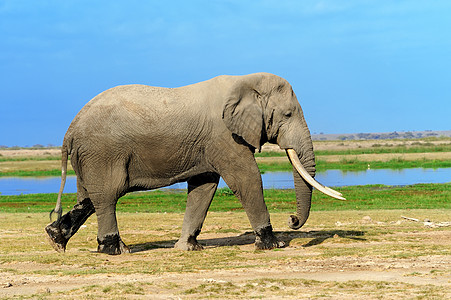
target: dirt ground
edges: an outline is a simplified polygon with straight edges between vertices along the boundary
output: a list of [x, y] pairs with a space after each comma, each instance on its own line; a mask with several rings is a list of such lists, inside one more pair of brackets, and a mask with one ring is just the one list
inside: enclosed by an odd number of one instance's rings
[[[299, 231], [287, 230], [285, 214], [272, 214], [272, 221], [278, 237], [288, 243], [286, 248], [267, 251], [255, 251], [253, 246], [254, 238], [244, 213], [209, 213], [199, 240], [205, 247], [204, 251], [188, 252], [172, 249], [181, 229], [183, 214], [141, 214], [125, 213], [118, 215], [122, 237], [131, 248], [133, 253], [117, 256], [111, 256], [95, 253], [96, 217], [91, 217], [69, 243], [66, 253], [55, 253], [45, 241], [42, 231], [48, 217], [46, 214], [0, 214], [0, 237], [3, 241], [0, 247], [0, 298], [87, 299], [101, 297], [105, 299], [188, 299], [219, 298], [310, 299], [314, 298], [343, 299], [451, 299], [451, 238], [449, 210], [407, 210], [403, 211], [369, 211], [313, 212], [307, 224]], [[405, 215], [422, 221], [404, 220]], [[24, 220], [16, 226], [18, 220]]]

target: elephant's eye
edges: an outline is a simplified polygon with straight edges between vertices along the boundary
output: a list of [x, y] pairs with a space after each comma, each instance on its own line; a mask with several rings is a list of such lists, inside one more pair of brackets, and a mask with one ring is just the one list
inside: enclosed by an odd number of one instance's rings
[[291, 111], [288, 111], [283, 114], [287, 117], [291, 117], [292, 113]]

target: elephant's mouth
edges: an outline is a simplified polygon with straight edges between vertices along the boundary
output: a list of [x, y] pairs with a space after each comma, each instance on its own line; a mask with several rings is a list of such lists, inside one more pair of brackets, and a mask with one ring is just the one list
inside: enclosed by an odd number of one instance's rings
[[291, 163], [302, 178], [309, 184], [315, 188], [319, 191], [333, 198], [340, 200], [346, 200], [341, 193], [321, 184], [312, 177], [306, 170], [301, 163], [297, 154], [295, 150], [291, 149], [286, 149], [287, 156], [289, 157]]

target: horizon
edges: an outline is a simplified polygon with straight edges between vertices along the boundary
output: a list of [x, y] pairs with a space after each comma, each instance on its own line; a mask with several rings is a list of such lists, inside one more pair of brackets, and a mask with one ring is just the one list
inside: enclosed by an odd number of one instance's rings
[[405, 2], [353, 1], [342, 2], [313, 0], [300, 2], [268, 0], [256, 3], [233, 0], [223, 1], [200, 1], [138, 2], [116, 3], [108, 1], [50, 1], [43, 2], [0, 1], [0, 81], [2, 85], [0, 117], [0, 145], [19, 146], [38, 144], [61, 144], [70, 123], [81, 108], [96, 95], [114, 86], [132, 83], [166, 87], [178, 87], [206, 80], [222, 74], [234, 75], [267, 72], [282, 76], [292, 85], [301, 105], [311, 133], [342, 134], [348, 132], [376, 133], [418, 131], [446, 131], [451, 129], [449, 114], [451, 110], [451, 33], [450, 2], [442, 0], [430, 3], [417, 0]]

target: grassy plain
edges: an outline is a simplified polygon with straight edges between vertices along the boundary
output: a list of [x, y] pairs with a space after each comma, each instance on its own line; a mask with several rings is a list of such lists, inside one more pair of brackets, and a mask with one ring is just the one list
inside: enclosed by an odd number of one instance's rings
[[[286, 248], [267, 251], [255, 251], [253, 245], [255, 238], [241, 205], [228, 188], [218, 190], [198, 240], [206, 248], [199, 252], [183, 252], [172, 248], [180, 234], [187, 191], [156, 191], [130, 194], [120, 199], [117, 207], [119, 228], [123, 239], [131, 248], [132, 254], [109, 256], [96, 253], [96, 216], [91, 216], [70, 241], [66, 253], [56, 253], [45, 240], [44, 226], [49, 222], [48, 212], [55, 206], [56, 194], [0, 196], [0, 299], [7, 299], [208, 299], [238, 298], [291, 299], [451, 299], [451, 293], [451, 200], [451, 183], [443, 184], [425, 184], [401, 187], [379, 185], [335, 188], [347, 196], [348, 202], [337, 201], [314, 191], [310, 218], [300, 231], [289, 230], [286, 224], [288, 215], [295, 212], [295, 196], [293, 190], [265, 190], [265, 198], [276, 235], [287, 244]], [[318, 169], [346, 168], [409, 167], [429, 166], [436, 167], [450, 167], [451, 139], [427, 140], [321, 142], [315, 142]], [[49, 174], [60, 176], [58, 150], [38, 154], [13, 155], [0, 151], [0, 174], [9, 176], [13, 174], [34, 176]], [[262, 170], [292, 169], [282, 152], [269, 149], [256, 157]], [[66, 212], [75, 204], [75, 194], [64, 194], [63, 207]]]

